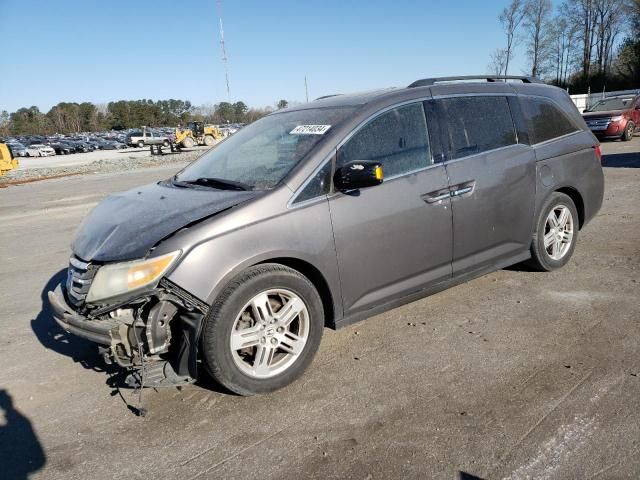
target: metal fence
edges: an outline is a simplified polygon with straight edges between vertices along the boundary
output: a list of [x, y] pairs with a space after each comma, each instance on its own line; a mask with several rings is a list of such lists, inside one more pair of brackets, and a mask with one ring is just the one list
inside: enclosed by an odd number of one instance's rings
[[611, 97], [628, 95], [632, 96], [640, 94], [640, 89], [631, 89], [633, 90], [612, 91], [587, 94], [571, 95], [570, 96], [579, 111], [589, 108], [599, 101], [606, 98]]

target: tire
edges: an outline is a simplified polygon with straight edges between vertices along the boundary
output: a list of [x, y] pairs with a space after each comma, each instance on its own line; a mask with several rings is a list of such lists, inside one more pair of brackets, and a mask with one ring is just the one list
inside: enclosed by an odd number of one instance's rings
[[183, 147], [188, 148], [192, 148], [195, 144], [194, 140], [190, 137], [187, 137], [181, 142]]
[[629, 121], [626, 126], [621, 138], [622, 141], [628, 141], [632, 140], [635, 129], [635, 124], [634, 126], [633, 122]]
[[163, 143], [164, 148], [165, 147], [169, 147], [170, 146], [170, 142], [167, 140], [166, 139]]
[[[579, 218], [575, 204], [569, 196], [559, 192], [554, 192], [544, 204], [536, 224], [536, 230], [533, 236], [531, 246], [531, 259], [526, 263], [532, 268], [539, 271], [552, 271], [563, 267], [569, 260], [574, 252], [578, 237], [579, 227]], [[551, 217], [552, 211], [556, 222], [560, 220], [561, 231], [557, 226], [554, 234], [554, 226]], [[563, 215], [567, 215], [566, 219], [563, 223]]]
[[204, 140], [204, 144], [207, 146], [212, 146], [215, 144], [215, 140], [213, 136], [211, 135], [205, 135]]
[[144, 141], [140, 140], [137, 143], [138, 148], [143, 148], [144, 146]]
[[[284, 387], [299, 377], [312, 361], [320, 342], [324, 325], [324, 313], [321, 299], [313, 284], [299, 272], [279, 264], [261, 264], [248, 269], [235, 278], [219, 295], [205, 319], [201, 339], [203, 363], [213, 379], [234, 393], [245, 396], [268, 393]], [[288, 318], [290, 323], [281, 323], [277, 313]], [[296, 343], [291, 343], [291, 338], [297, 338]], [[258, 356], [266, 360], [260, 363]], [[246, 330], [244, 336], [238, 334]]]

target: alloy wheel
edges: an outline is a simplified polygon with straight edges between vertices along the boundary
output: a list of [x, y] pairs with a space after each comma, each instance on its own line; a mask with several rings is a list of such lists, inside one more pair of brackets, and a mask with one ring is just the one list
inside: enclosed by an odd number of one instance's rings
[[297, 359], [304, 349], [309, 335], [310, 323], [308, 310], [303, 300], [295, 293], [286, 289], [271, 289], [255, 295], [243, 308], [235, 320], [230, 337], [230, 347], [235, 364], [245, 374], [254, 378], [270, 378], [287, 370]]
[[544, 243], [544, 248], [551, 259], [556, 260], [562, 259], [567, 253], [570, 250], [574, 234], [574, 221], [570, 210], [566, 205], [558, 204], [549, 213], [545, 222]]

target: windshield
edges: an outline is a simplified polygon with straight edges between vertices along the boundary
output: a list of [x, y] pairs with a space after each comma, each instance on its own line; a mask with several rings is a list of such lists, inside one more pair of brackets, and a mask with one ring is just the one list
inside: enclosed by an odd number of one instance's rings
[[624, 98], [619, 97], [615, 98], [611, 98], [602, 100], [586, 110], [592, 112], [597, 112], [617, 110], [624, 110], [628, 109], [633, 99], [631, 98]]
[[[253, 190], [265, 190], [274, 188], [322, 139], [329, 130], [339, 124], [353, 112], [353, 107], [332, 108], [320, 108], [279, 113], [265, 117], [245, 127], [211, 150], [197, 161], [187, 167], [174, 178], [174, 182], [185, 184], [192, 182], [216, 188], [220, 186], [220, 181], [226, 181]], [[215, 179], [219, 182], [203, 182], [202, 179]]]

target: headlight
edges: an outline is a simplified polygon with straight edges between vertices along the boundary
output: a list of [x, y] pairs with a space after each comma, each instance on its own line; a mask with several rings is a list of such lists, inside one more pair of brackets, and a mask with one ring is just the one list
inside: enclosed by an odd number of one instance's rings
[[610, 121], [613, 122], [617, 122], [623, 119], [625, 117], [621, 116], [613, 116], [615, 117], [611, 117]]
[[122, 263], [106, 265], [98, 269], [85, 300], [89, 303], [138, 290], [148, 286], [159, 280], [181, 254], [180, 250], [164, 255], [148, 259]]

